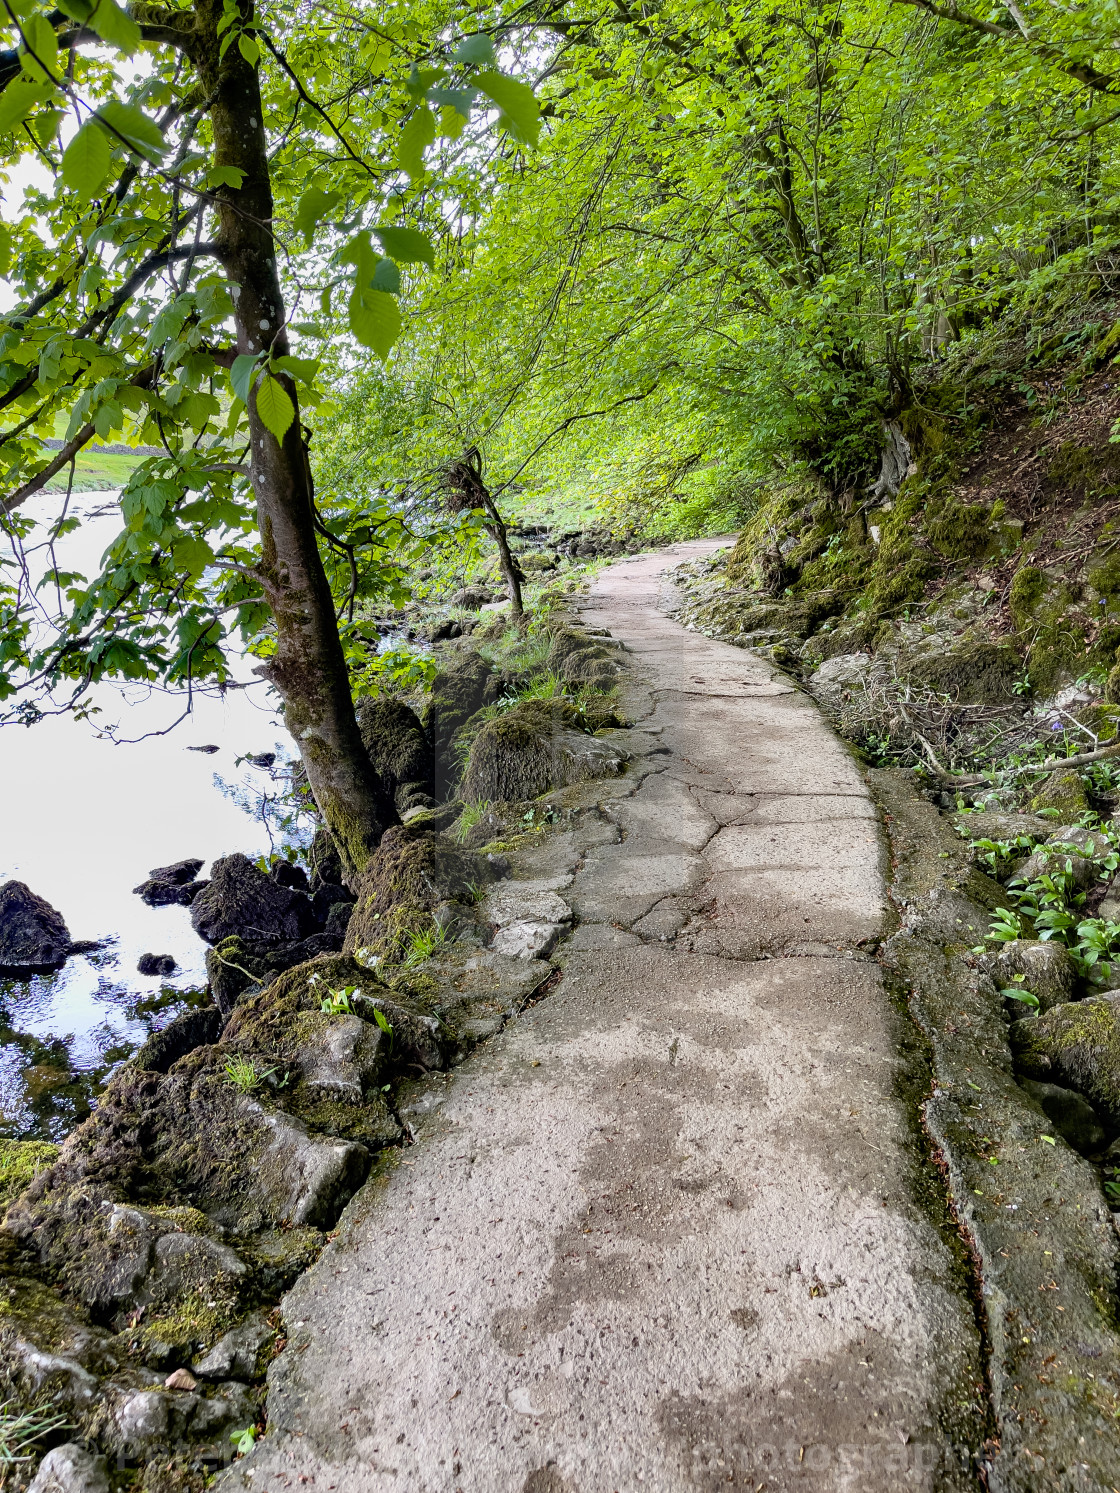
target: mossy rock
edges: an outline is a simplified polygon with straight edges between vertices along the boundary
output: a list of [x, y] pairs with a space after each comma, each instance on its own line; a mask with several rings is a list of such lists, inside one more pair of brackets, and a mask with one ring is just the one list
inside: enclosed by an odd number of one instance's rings
[[578, 629], [560, 628], [554, 633], [547, 660], [548, 667], [568, 683], [585, 683], [610, 687], [615, 683], [623, 668], [617, 649], [606, 646]]
[[25, 1190], [39, 1173], [52, 1165], [59, 1153], [59, 1146], [45, 1142], [12, 1140], [0, 1140], [0, 1213], [6, 1210], [10, 1203]]
[[464, 850], [423, 824], [409, 824], [391, 828], [355, 884], [357, 901], [347, 929], [343, 952], [350, 955], [361, 949], [395, 964], [407, 946], [409, 934], [434, 926], [433, 914], [446, 902], [472, 906], [479, 890], [497, 877], [498, 869], [487, 859]]
[[866, 606], [869, 613], [876, 616], [900, 611], [905, 605], [922, 600], [927, 582], [936, 572], [936, 566], [928, 557], [915, 556], [897, 568], [877, 573], [865, 593]]
[[1011, 584], [1009, 596], [1011, 611], [1016, 624], [1021, 627], [1026, 627], [1032, 619], [1047, 590], [1047, 581], [1044, 572], [1038, 567], [1031, 565], [1024, 565], [1017, 570]]
[[993, 539], [989, 526], [991, 510], [984, 504], [968, 504], [951, 497], [932, 501], [929, 505], [924, 526], [925, 535], [937, 551], [949, 560], [972, 560], [981, 558], [991, 546]]
[[1043, 482], [1043, 490], [1051, 493], [1072, 492], [1085, 499], [1107, 494], [1114, 488], [1120, 456], [1112, 445], [1099, 448], [1086, 446], [1074, 441], [1067, 441], [1060, 445], [1048, 463]]
[[155, 1368], [168, 1369], [188, 1363], [191, 1358], [205, 1351], [228, 1330], [235, 1319], [235, 1314], [226, 1303], [220, 1304], [202, 1292], [190, 1292], [178, 1301], [173, 1308], [144, 1314], [140, 1326], [122, 1333], [130, 1351]]
[[501, 687], [501, 681], [484, 658], [476, 652], [467, 652], [453, 665], [435, 676], [422, 723], [432, 743], [434, 762], [434, 795], [441, 800], [452, 795], [459, 776], [459, 763], [454, 748], [454, 738], [463, 725], [483, 707], [497, 700]]
[[1075, 1089], [1087, 1098], [1114, 1133], [1120, 1129], [1120, 995], [1057, 1005], [1040, 1017], [1014, 1023], [1011, 1034], [1018, 1066], [1023, 1076]]
[[357, 719], [364, 747], [385, 789], [393, 798], [399, 812], [429, 800], [434, 791], [435, 760], [432, 744], [417, 715], [405, 702], [389, 696], [361, 701], [357, 711]]
[[1077, 772], [1071, 769], [1058, 769], [1051, 773], [1045, 780], [1031, 800], [1030, 807], [1035, 812], [1045, 809], [1057, 809], [1060, 823], [1073, 824], [1089, 807], [1083, 784]]
[[1014, 689], [1022, 670], [1022, 664], [1014, 649], [1007, 645], [981, 641], [959, 644], [950, 651], [922, 655], [910, 662], [908, 676], [911, 682], [950, 696], [958, 702], [971, 704], [1001, 703], [1014, 698]]
[[526, 700], [486, 723], [474, 738], [462, 784], [463, 797], [470, 802], [519, 802], [537, 798], [553, 788], [563, 787], [618, 772], [625, 757], [606, 743], [572, 729], [569, 723], [576, 715], [570, 706], [561, 701]]

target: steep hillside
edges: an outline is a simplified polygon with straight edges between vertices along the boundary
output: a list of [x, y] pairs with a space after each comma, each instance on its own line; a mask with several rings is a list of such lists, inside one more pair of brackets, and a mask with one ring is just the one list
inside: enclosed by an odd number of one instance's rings
[[[937, 780], [1094, 748], [1115, 735], [1120, 695], [1120, 447], [1114, 438], [1120, 377], [1112, 361], [1120, 330], [1098, 319], [1054, 336], [1037, 351], [1010, 340], [916, 393], [910, 407], [885, 427], [886, 447], [878, 480], [865, 490], [831, 491], [805, 475], [770, 486], [727, 560], [682, 577], [689, 598], [683, 619], [700, 630], [759, 650], [802, 681], [875, 763], [918, 764]], [[972, 789], [1010, 801], [1018, 791], [994, 779]]]

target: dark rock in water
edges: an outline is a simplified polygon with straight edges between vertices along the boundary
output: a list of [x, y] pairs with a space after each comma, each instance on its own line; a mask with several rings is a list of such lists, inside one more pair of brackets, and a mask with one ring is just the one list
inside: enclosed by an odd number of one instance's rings
[[222, 1031], [223, 1015], [216, 1005], [183, 1011], [160, 1031], [154, 1033], [131, 1058], [132, 1066], [154, 1072], [167, 1072], [174, 1063], [198, 1047], [216, 1042]]
[[151, 868], [147, 879], [132, 890], [149, 906], [190, 905], [196, 895], [208, 883], [195, 880], [204, 862], [199, 858], [188, 858], [169, 865]]
[[179, 886], [195, 881], [203, 865], [202, 858], [187, 858], [166, 866], [151, 868], [148, 873], [149, 879], [173, 884]]
[[434, 785], [434, 755], [430, 740], [415, 712], [405, 702], [389, 697], [363, 701], [358, 710], [357, 717], [363, 743], [373, 765], [386, 790], [393, 798], [399, 813], [413, 805], [418, 797], [425, 796], [430, 800]]
[[140, 956], [137, 967], [139, 973], [146, 976], [164, 976], [173, 974], [179, 968], [173, 956], [166, 954], [162, 955], [151, 953], [145, 953]]
[[254, 943], [266, 946], [300, 941], [313, 931], [315, 921], [311, 900], [306, 894], [279, 885], [241, 853], [216, 860], [208, 886], [191, 903], [191, 921], [197, 933], [213, 946], [231, 936], [238, 935]]
[[1094, 1109], [1079, 1093], [1053, 1084], [1024, 1079], [1021, 1086], [1041, 1108], [1057, 1132], [1075, 1149], [1084, 1153], [1096, 1152], [1106, 1144], [1107, 1136]]
[[207, 745], [189, 746], [185, 749], [191, 751], [206, 754], [212, 754], [217, 753], [220, 749], [218, 745], [214, 744], [205, 744]]
[[273, 865], [269, 874], [278, 885], [305, 892], [309, 891], [309, 882], [307, 873], [299, 866], [287, 861], [278, 861]]
[[60, 968], [73, 946], [70, 935], [62, 915], [45, 900], [34, 893], [23, 882], [12, 880], [0, 887], [0, 969], [14, 971], [34, 971]]
[[358, 899], [348, 925], [344, 949], [348, 954], [367, 948], [393, 960], [401, 956], [410, 935], [434, 927], [434, 912], [448, 901], [473, 908], [478, 892], [497, 877], [496, 867], [485, 858], [459, 848], [428, 825], [416, 823], [391, 827], [356, 883]]
[[142, 883], [132, 890], [148, 905], [154, 907], [173, 905], [190, 906], [199, 893], [209, 885], [208, 881], [190, 881], [184, 884], [153, 878]]
[[570, 728], [567, 722], [572, 710], [556, 701], [524, 701], [485, 723], [473, 740], [460, 791], [466, 800], [474, 802], [518, 802], [535, 798], [549, 790], [620, 772], [626, 761], [625, 754], [604, 740]]
[[248, 756], [247, 760], [252, 765], [264, 769], [270, 769], [275, 763], [278, 755], [274, 752], [265, 752]]
[[449, 797], [460, 775], [452, 741], [456, 733], [480, 708], [498, 699], [502, 684], [481, 654], [469, 652], [451, 668], [436, 675], [423, 721], [434, 749], [435, 767], [434, 795], [438, 799]]

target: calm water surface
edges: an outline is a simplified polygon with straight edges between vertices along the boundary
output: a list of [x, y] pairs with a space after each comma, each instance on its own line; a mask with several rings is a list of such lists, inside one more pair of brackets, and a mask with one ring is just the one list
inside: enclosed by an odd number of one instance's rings
[[[204, 945], [191, 928], [187, 907], [148, 908], [132, 891], [152, 867], [188, 857], [203, 857], [205, 877], [212, 859], [231, 852], [266, 853], [281, 839], [268, 805], [285, 788], [284, 762], [294, 754], [275, 707], [275, 698], [245, 663], [238, 674], [250, 686], [196, 699], [193, 714], [168, 734], [119, 745], [96, 734], [112, 724], [121, 738], [134, 739], [170, 726], [183, 705], [157, 691], [99, 689], [97, 725], [57, 716], [31, 726], [0, 727], [0, 882], [19, 878], [63, 913], [73, 939], [102, 941], [97, 953], [71, 956], [58, 974], [0, 982], [0, 1138], [31, 1135], [58, 1139], [89, 1111], [90, 1099], [113, 1066], [187, 1004], [205, 981]], [[80, 494], [78, 510], [103, 515], [65, 541], [70, 548], [62, 563], [80, 570], [91, 565], [117, 529], [109, 494]], [[174, 955], [180, 970], [171, 977], [141, 977], [135, 966], [144, 952]], [[236, 761], [238, 757], [277, 752], [272, 771]], [[189, 748], [217, 744], [213, 755]]]

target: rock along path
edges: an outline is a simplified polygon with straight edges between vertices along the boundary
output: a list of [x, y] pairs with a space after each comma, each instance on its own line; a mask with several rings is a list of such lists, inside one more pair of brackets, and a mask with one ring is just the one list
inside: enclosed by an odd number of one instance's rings
[[336, 1240], [286, 1300], [289, 1344], [272, 1371], [268, 1435], [222, 1486], [441, 1493], [625, 1493], [632, 1490], [977, 1488], [968, 1463], [982, 1420], [980, 1345], [960, 1262], [919, 1201], [930, 1190], [906, 1098], [908, 1025], [885, 996], [873, 950], [888, 918], [878, 822], [858, 769], [812, 705], [753, 654], [686, 632], [660, 609], [663, 570], [717, 546], [706, 540], [616, 564], [599, 576], [583, 618], [625, 644], [637, 683], [639, 773], [599, 789], [598, 832], [580, 846], [562, 834], [532, 886], [562, 891], [578, 922], [560, 953], [564, 976], [550, 994], [443, 1082], [442, 1103], [400, 1165], [359, 1193]]

